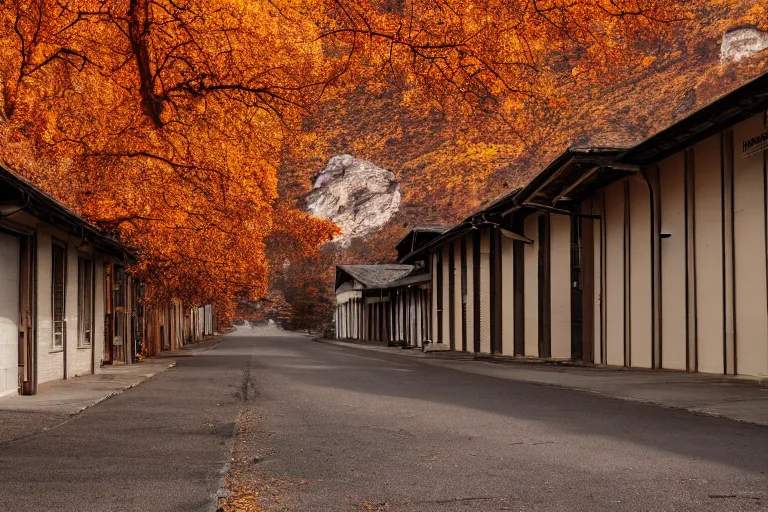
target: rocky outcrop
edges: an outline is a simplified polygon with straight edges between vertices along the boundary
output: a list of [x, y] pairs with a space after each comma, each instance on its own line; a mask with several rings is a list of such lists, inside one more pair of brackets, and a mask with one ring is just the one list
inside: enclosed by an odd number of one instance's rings
[[344, 246], [348, 246], [352, 239], [373, 234], [386, 224], [399, 209], [401, 197], [395, 175], [390, 171], [379, 167], [369, 161], [358, 159], [348, 154], [342, 154], [331, 158], [324, 169], [317, 174], [313, 182], [313, 189], [306, 197], [306, 209], [314, 216], [332, 221], [340, 227], [342, 233], [334, 240]]
[[739, 27], [731, 30], [724, 34], [721, 46], [721, 62], [734, 61], [739, 61], [744, 58], [768, 49], [768, 32], [763, 31], [753, 27]]

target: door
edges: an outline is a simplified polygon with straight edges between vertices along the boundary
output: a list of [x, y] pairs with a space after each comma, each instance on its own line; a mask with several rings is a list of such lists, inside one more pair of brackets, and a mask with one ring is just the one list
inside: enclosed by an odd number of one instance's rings
[[54, 240], [52, 247], [52, 319], [53, 341], [53, 350], [60, 350], [63, 355], [62, 360], [63, 366], [62, 371], [64, 380], [68, 378], [67, 371], [66, 305], [67, 255], [67, 248], [64, 244]]
[[0, 233], [0, 395], [8, 394], [17, 390], [18, 386], [19, 314], [19, 239], [15, 236], [8, 234]]
[[113, 364], [113, 338], [114, 334], [113, 319], [113, 311], [114, 307], [112, 297], [113, 280], [112, 267], [112, 263], [105, 263], [104, 268], [104, 298], [105, 304], [104, 327], [104, 357], [102, 364]]
[[112, 299], [111, 303], [112, 307], [112, 363], [119, 362], [126, 362], [127, 339], [126, 338], [126, 278], [124, 268], [114, 264], [111, 283]]
[[572, 361], [583, 362], [588, 362], [584, 356], [583, 345], [583, 298], [584, 292], [582, 242], [582, 220], [578, 215], [578, 207], [575, 208], [577, 215], [571, 216], [571, 357]]

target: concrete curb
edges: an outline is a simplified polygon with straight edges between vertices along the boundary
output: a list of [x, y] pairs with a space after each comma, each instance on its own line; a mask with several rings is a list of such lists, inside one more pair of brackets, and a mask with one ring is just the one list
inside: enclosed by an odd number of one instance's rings
[[397, 347], [379, 346], [360, 344], [322, 338], [312, 338], [315, 342], [349, 348], [356, 348], [375, 352], [386, 353], [390, 353], [405, 356], [421, 358], [428, 357], [428, 354], [416, 349], [404, 349]]
[[234, 451], [242, 410], [236, 417], [234, 422], [232, 435], [226, 442], [226, 446], [229, 450], [229, 456], [219, 471], [220, 477], [218, 487], [211, 497], [213, 501], [211, 511], [214, 512], [220, 512], [222, 509], [222, 502], [226, 502], [229, 497], [227, 477], [228, 478], [234, 458]]

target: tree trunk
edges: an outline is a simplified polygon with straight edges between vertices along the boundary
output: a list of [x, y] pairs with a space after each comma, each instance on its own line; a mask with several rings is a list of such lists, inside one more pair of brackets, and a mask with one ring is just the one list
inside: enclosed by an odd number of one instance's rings
[[148, 40], [150, 29], [150, 7], [147, 0], [130, 0], [128, 12], [129, 36], [132, 50], [134, 54], [139, 75], [141, 102], [144, 111], [158, 128], [164, 126], [161, 117], [164, 102], [154, 93], [154, 81], [148, 47]]

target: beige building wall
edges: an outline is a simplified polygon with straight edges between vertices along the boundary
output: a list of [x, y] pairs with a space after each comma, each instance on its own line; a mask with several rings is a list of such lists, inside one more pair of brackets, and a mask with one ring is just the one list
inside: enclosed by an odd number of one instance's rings
[[612, 185], [605, 190], [605, 207], [604, 220], [605, 224], [606, 272], [605, 276], [606, 282], [606, 364], [623, 366], [625, 362], [625, 312], [625, 284], [624, 280], [625, 266], [624, 231], [625, 183], [621, 182]]
[[66, 301], [67, 341], [66, 345], [67, 355], [67, 378], [91, 373], [92, 345], [81, 345], [79, 340], [78, 295], [78, 259], [81, 253], [93, 263], [93, 256], [91, 248], [85, 248], [79, 252], [77, 248], [81, 240], [69, 236], [68, 243], [67, 278]]
[[766, 276], [766, 252], [765, 197], [767, 184], [765, 180], [765, 153], [755, 155], [748, 158], [742, 158], [740, 154], [741, 142], [763, 132], [765, 128], [762, 115], [758, 115], [736, 126], [733, 132], [735, 151], [733, 164], [734, 186], [734, 277], [736, 348], [736, 373], [748, 375], [768, 375], [768, 332]]
[[399, 340], [407, 340], [408, 332], [407, 333], [408, 328], [407, 324], [405, 320], [408, 307], [408, 295], [406, 290], [403, 290], [399, 295], [398, 313], [399, 317], [398, 323], [399, 325]]
[[[37, 288], [36, 292], [37, 322], [37, 382], [42, 383], [91, 373], [92, 350], [96, 339], [94, 331], [91, 345], [80, 345], [78, 337], [78, 258], [80, 253], [92, 253], [92, 249], [85, 246], [78, 249], [81, 240], [51, 226], [40, 224], [37, 230], [37, 270], [36, 274]], [[65, 307], [64, 315], [65, 323], [65, 338], [63, 347], [57, 349], [53, 344], [52, 291], [52, 246], [54, 240], [66, 246]], [[103, 272], [93, 291], [97, 304], [103, 299]], [[103, 337], [103, 305], [100, 316], [94, 316], [96, 324], [100, 324]], [[64, 367], [65, 361], [66, 350], [66, 373]], [[93, 314], [97, 315], [98, 311], [94, 309]]]
[[461, 239], [458, 239], [453, 242], [454, 248], [454, 268], [453, 272], [454, 282], [454, 324], [455, 350], [462, 350], [462, 341], [463, 337], [462, 326], [462, 295], [461, 284], [462, 280], [461, 265], [461, 252], [462, 248]]
[[467, 341], [467, 352], [474, 352], [474, 313], [475, 309], [474, 298], [474, 262], [474, 243], [471, 234], [465, 237], [466, 242], [467, 276], [467, 297], [465, 298], [467, 306], [466, 311], [466, 330], [465, 334]]
[[18, 237], [0, 232], [0, 396], [17, 392], [18, 384], [19, 316], [19, 289], [20, 281], [19, 270], [20, 266], [19, 257], [19, 242]]
[[104, 318], [106, 306], [105, 302], [104, 273], [104, 256], [97, 252], [94, 261], [94, 272], [96, 285], [94, 289], [94, 318], [93, 347], [94, 369], [97, 374], [104, 358], [104, 345], [105, 341]]
[[481, 324], [480, 333], [480, 349], [481, 353], [491, 353], [490, 333], [491, 329], [490, 312], [490, 229], [483, 229], [481, 233], [480, 264], [480, 320]]
[[629, 294], [630, 302], [629, 307], [630, 363], [632, 367], [652, 368], [653, 323], [652, 310], [652, 277], [651, 218], [651, 198], [648, 185], [640, 174], [629, 178], [629, 225], [630, 229], [629, 252]]
[[550, 275], [551, 297], [551, 358], [569, 359], [571, 355], [571, 302], [570, 233], [570, 217], [562, 215], [550, 215]]
[[660, 318], [662, 368], [682, 370], [686, 370], [686, 340], [687, 336], [686, 295], [686, 231], [685, 208], [685, 154], [680, 152], [663, 161], [660, 167], [661, 234], [670, 234], [669, 238], [660, 239], [661, 268], [660, 289], [661, 311]]
[[723, 315], [724, 302], [723, 295], [723, 262], [721, 164], [719, 136], [714, 136], [696, 145], [694, 149], [694, 207], [695, 287], [697, 350], [697, 361], [698, 371], [710, 373], [723, 373], [724, 330]]
[[[67, 237], [47, 226], [41, 225], [37, 232], [37, 269], [36, 273], [37, 289], [36, 297], [37, 335], [37, 378], [39, 383], [65, 378], [63, 349], [54, 348], [53, 343], [52, 316], [52, 240], [51, 233], [56, 233], [59, 239], [66, 240]], [[71, 304], [66, 304], [67, 311]]]
[[501, 268], [502, 274], [501, 278], [502, 286], [502, 354], [507, 355], [514, 355], [514, 284], [513, 248], [514, 244], [512, 239], [502, 236], [501, 240], [502, 260]]
[[539, 353], [538, 348], [538, 256], [539, 249], [538, 232], [538, 214], [532, 214], [524, 219], [524, 235], [535, 242], [524, 246], [524, 347], [526, 356], [538, 357]]
[[450, 279], [449, 252], [447, 245], [442, 248], [442, 297], [441, 301], [442, 315], [442, 343], [448, 345], [450, 342], [450, 292], [449, 283]]

